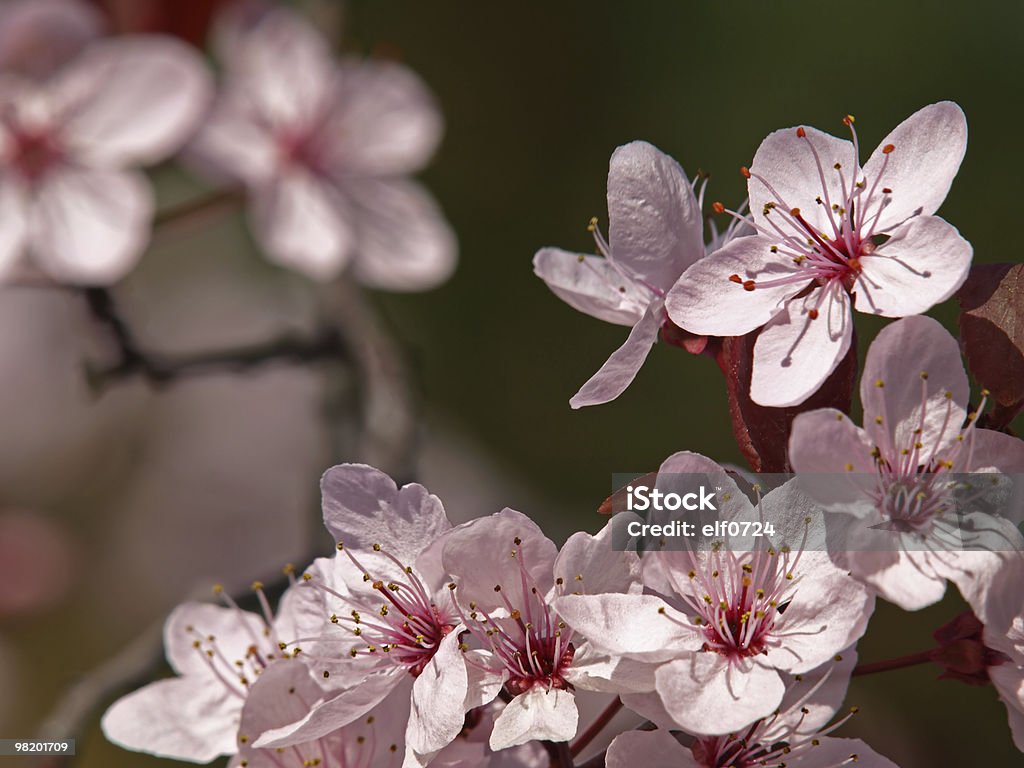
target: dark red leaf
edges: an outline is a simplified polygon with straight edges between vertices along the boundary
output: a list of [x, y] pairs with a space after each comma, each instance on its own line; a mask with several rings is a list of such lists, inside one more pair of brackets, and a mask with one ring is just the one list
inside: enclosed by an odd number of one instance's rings
[[958, 295], [961, 307], [960, 324], [961, 345], [972, 375], [981, 386], [990, 391], [995, 405], [985, 417], [985, 426], [996, 429], [1004, 429], [1024, 405], [1024, 264], [980, 264], [972, 266], [969, 277]]

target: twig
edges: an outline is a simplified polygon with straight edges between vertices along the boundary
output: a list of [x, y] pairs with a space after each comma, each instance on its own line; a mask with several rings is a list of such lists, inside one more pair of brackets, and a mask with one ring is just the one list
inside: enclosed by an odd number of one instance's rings
[[334, 327], [324, 328], [311, 338], [304, 338], [288, 335], [266, 342], [248, 346], [201, 352], [193, 355], [167, 355], [144, 351], [117, 310], [112, 297], [105, 288], [87, 288], [85, 294], [89, 307], [95, 317], [108, 328], [118, 349], [119, 359], [115, 364], [106, 366], [87, 365], [86, 371], [90, 384], [99, 391], [120, 380], [134, 376], [141, 376], [154, 385], [165, 385], [182, 378], [223, 370], [242, 371], [272, 362], [280, 361], [300, 364], [328, 359], [340, 361], [348, 359], [348, 353], [340, 335]]
[[570, 750], [572, 756], [577, 757], [609, 723], [622, 708], [623, 704], [621, 698], [616, 697], [597, 717], [577, 739], [572, 744]]
[[859, 676], [905, 668], [931, 662], [934, 653], [934, 649], [891, 659], [857, 665], [852, 672], [852, 676]]
[[575, 768], [573, 759], [568, 742], [564, 742], [541, 741], [540, 743], [547, 752], [549, 756], [550, 764], [550, 768]]

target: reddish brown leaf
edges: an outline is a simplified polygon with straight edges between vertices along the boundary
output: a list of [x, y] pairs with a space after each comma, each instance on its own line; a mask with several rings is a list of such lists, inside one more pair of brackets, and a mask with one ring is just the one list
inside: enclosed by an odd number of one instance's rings
[[986, 417], [985, 427], [1004, 429], [1024, 405], [1024, 264], [979, 264], [972, 267], [970, 274], [959, 294], [961, 308], [960, 323], [961, 345], [972, 375], [980, 385], [990, 391], [995, 404]]

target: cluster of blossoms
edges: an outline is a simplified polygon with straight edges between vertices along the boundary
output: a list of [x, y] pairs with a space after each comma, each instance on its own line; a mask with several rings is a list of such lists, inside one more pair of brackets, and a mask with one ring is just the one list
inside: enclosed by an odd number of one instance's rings
[[[322, 478], [324, 522], [337, 548], [302, 570], [286, 567], [287, 585], [278, 599], [256, 582], [249, 611], [218, 587], [219, 604], [186, 602], [166, 619], [164, 643], [173, 674], [117, 700], [101, 719], [106, 738], [126, 748], [199, 763], [229, 754], [232, 768], [361, 768], [501, 765], [570, 767], [623, 708], [638, 727], [621, 731], [601, 755], [614, 768], [646, 759], [678, 768], [893, 766], [862, 741], [835, 735], [856, 709], [840, 710], [878, 597], [913, 611], [938, 602], [953, 582], [972, 610], [935, 633], [940, 646], [926, 657], [966, 683], [992, 684], [1007, 707], [1014, 743], [1024, 752], [1024, 538], [1015, 524], [986, 506], [993, 495], [1021, 504], [1002, 479], [1024, 471], [1024, 442], [979, 423], [987, 395], [974, 408], [957, 340], [924, 312], [953, 295], [969, 276], [973, 249], [951, 224], [936, 216], [966, 151], [967, 124], [959, 106], [946, 102], [925, 107], [896, 127], [862, 165], [853, 116], [844, 118], [850, 141], [800, 125], [768, 135], [743, 173], [749, 200], [735, 209], [710, 207], [730, 222], [721, 230], [703, 214], [707, 178], [690, 181], [676, 161], [643, 141], [617, 148], [609, 168], [607, 238], [593, 219], [594, 255], [544, 248], [533, 267], [555, 294], [580, 311], [631, 328], [627, 340], [570, 401], [573, 407], [607, 403], [626, 391], [659, 337], [694, 354], [719, 355], [732, 338], [751, 335], [750, 381], [730, 382], [751, 407], [786, 415], [786, 466], [800, 474], [765, 491], [698, 453], [680, 452], [664, 460], [654, 482], [667, 488], [680, 476], [715, 477], [720, 496], [719, 521], [743, 529], [772, 520], [764, 536], [735, 535], [728, 525], [699, 547], [616, 546], [617, 516], [595, 534], [577, 532], [559, 549], [527, 515], [508, 509], [453, 526], [435, 495], [364, 464], [339, 464]], [[176, 156], [234, 197], [244, 192], [253, 235], [271, 260], [322, 281], [348, 271], [367, 287], [422, 291], [447, 279], [455, 264], [455, 237], [429, 193], [409, 177], [429, 161], [442, 135], [441, 117], [430, 93], [412, 72], [394, 62], [337, 60], [316, 28], [291, 11], [257, 2], [231, 6], [217, 22], [213, 45], [222, 75], [221, 92], [197, 50], [160, 36], [103, 36], [102, 18], [75, 0], [20, 1], [4, 7], [0, 42], [43, 36], [46, 54], [0, 45], [0, 278], [93, 286], [117, 282], [137, 263], [152, 236], [153, 191], [140, 169]], [[854, 310], [895, 319], [872, 341], [861, 378], [862, 428], [841, 408], [808, 406], [852, 352]], [[607, 705], [592, 723], [580, 723], [586, 697]], [[994, 480], [965, 501], [963, 476]]]
[[397, 291], [428, 290], [447, 279], [455, 265], [456, 238], [430, 195], [407, 175], [423, 168], [441, 140], [442, 120], [430, 92], [412, 71], [396, 63], [333, 58], [326, 39], [302, 16], [268, 2], [236, 2], [218, 18], [213, 41], [224, 75], [219, 95], [200, 50], [163, 35], [106, 35], [100, 14], [82, 0], [11, 0], [0, 13], [0, 282], [13, 283], [28, 279], [79, 286], [107, 286], [121, 279], [135, 266], [151, 240], [155, 203], [152, 187], [141, 169], [177, 156], [197, 174], [220, 184], [224, 195], [247, 192], [252, 230], [269, 259], [320, 281], [334, 278], [347, 268], [362, 284]]

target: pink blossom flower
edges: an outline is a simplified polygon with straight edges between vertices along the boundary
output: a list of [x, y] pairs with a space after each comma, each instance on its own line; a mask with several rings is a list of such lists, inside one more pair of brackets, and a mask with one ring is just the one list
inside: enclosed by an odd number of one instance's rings
[[[966, 515], [956, 496], [965, 473], [1024, 472], [1024, 443], [1014, 437], [975, 426], [977, 411], [968, 414], [969, 386], [956, 340], [931, 317], [909, 317], [889, 325], [878, 334], [868, 351], [860, 387], [865, 427], [856, 427], [847, 416], [831, 408], [802, 413], [794, 420], [789, 447], [790, 461], [803, 484], [829, 509], [853, 517], [846, 543], [833, 548], [836, 561], [887, 599], [910, 611], [940, 601], [948, 578], [965, 590], [973, 581], [972, 570], [987, 567], [987, 560], [1004, 558], [1024, 545], [1012, 523], [969, 507]], [[815, 482], [814, 473], [826, 473], [824, 483]]]
[[666, 299], [669, 317], [692, 333], [722, 336], [742, 335], [764, 326], [755, 344], [750, 397], [764, 406], [798, 405], [819, 388], [849, 349], [852, 327], [851, 304], [860, 311], [892, 318], [919, 314], [950, 297], [966, 278], [973, 250], [952, 225], [933, 215], [944, 199], [966, 151], [967, 125], [961, 109], [949, 101], [920, 109], [887, 135], [862, 169], [852, 116], [843, 120], [854, 134], [852, 143], [811, 128], [784, 129], [770, 134], [759, 147], [747, 175], [751, 215], [747, 220], [759, 234], [735, 241], [685, 271]]
[[242, 610], [218, 588], [227, 605], [223, 607], [204, 603], [186, 602], [173, 611], [164, 625], [164, 644], [168, 662], [177, 676], [155, 682], [119, 699], [105, 713], [100, 724], [107, 739], [127, 749], [194, 762], [208, 762], [220, 755], [235, 754], [240, 717], [251, 686], [268, 668], [284, 661], [298, 665], [294, 653], [280, 648], [294, 637], [289, 602], [296, 596], [294, 587], [283, 596], [278, 617], [274, 617], [260, 585], [253, 585], [263, 607], [263, 616]]
[[555, 603], [559, 613], [600, 651], [657, 666], [655, 674], [656, 689], [665, 708], [676, 723], [693, 733], [726, 734], [768, 716], [781, 702], [785, 687], [781, 673], [801, 674], [823, 664], [862, 635], [875, 602], [866, 589], [833, 564], [825, 550], [820, 516], [791, 481], [763, 497], [756, 511], [716, 463], [696, 454], [678, 453], [662, 464], [658, 476], [712, 475], [731, 488], [723, 493], [722, 519], [742, 521], [774, 520], [776, 535], [756, 539], [728, 538], [713, 542], [710, 549], [646, 552], [643, 557], [643, 579], [649, 594], [565, 596]]
[[208, 122], [192, 147], [198, 170], [242, 182], [251, 192], [250, 220], [257, 238], [271, 259], [321, 281], [334, 278], [350, 263], [357, 279], [371, 287], [400, 291], [426, 290], [446, 280], [455, 266], [456, 238], [429, 193], [406, 177], [424, 166], [437, 147], [442, 131], [442, 119], [432, 96], [413, 71], [394, 63], [332, 59], [326, 40], [300, 16], [283, 8], [275, 8], [253, 23], [238, 17], [227, 18], [220, 51], [225, 67], [224, 90]]
[[573, 408], [608, 402], [618, 397], [634, 379], [667, 320], [664, 309], [664, 296], [685, 269], [704, 256], [703, 227], [700, 204], [682, 168], [675, 160], [644, 141], [636, 141], [617, 148], [610, 159], [608, 181], [609, 234], [606, 241], [594, 221], [590, 224], [600, 256], [577, 254], [554, 248], [543, 248], [534, 256], [534, 270], [557, 296], [579, 311], [608, 322], [632, 327], [628, 339], [569, 402]]
[[845, 693], [856, 655], [850, 650], [836, 657], [837, 661], [828, 663], [803, 675], [785, 677], [785, 693], [778, 709], [737, 732], [718, 736], [699, 736], [686, 747], [670, 733], [671, 723], [667, 723], [655, 731], [628, 731], [616, 737], [607, 751], [606, 764], [609, 768], [626, 768], [639, 764], [660, 768], [785, 768], [790, 765], [805, 768], [839, 768], [845, 766], [876, 768], [896, 768], [892, 762], [876, 753], [860, 740], [837, 738], [830, 735], [850, 718], [857, 708], [833, 722], [834, 716]]
[[0, 71], [17, 74], [30, 78], [44, 79], [72, 60], [84, 47], [102, 32], [103, 19], [95, 7], [81, 0], [3, 0], [0, 4]]
[[106, 284], [117, 280], [131, 269], [148, 243], [154, 204], [149, 181], [134, 167], [156, 163], [172, 155], [188, 137], [206, 107], [210, 91], [209, 75], [197, 52], [170, 38], [138, 36], [101, 40], [88, 45], [69, 63], [43, 82], [11, 75], [0, 78], [0, 279], [8, 279], [23, 266], [23, 256], [30, 256], [35, 267], [54, 280], [80, 284]]
[[443, 561], [453, 580], [451, 588], [463, 623], [483, 652], [471, 650], [469, 642], [464, 645], [467, 664], [504, 689], [509, 701], [495, 720], [489, 742], [491, 749], [499, 750], [537, 740], [567, 741], [576, 734], [579, 713], [573, 693], [576, 688], [619, 693], [650, 690], [654, 683], [641, 667], [597, 652], [567, 624], [553, 606], [558, 597], [570, 593], [635, 595], [640, 588], [635, 554], [611, 551], [610, 526], [596, 536], [578, 532], [569, 538], [561, 552], [527, 516], [507, 508], [501, 512], [466, 523], [453, 531], [443, 548]]
[[324, 524], [339, 544], [336, 557], [318, 559], [304, 575], [304, 594], [297, 619], [301, 629], [295, 640], [305, 658], [322, 674], [320, 696], [301, 717], [260, 735], [257, 746], [286, 747], [320, 738], [358, 719], [400, 685], [412, 679], [410, 712], [405, 738], [406, 764], [424, 763], [454, 739], [462, 729], [467, 711], [496, 696], [499, 684], [484, 682], [465, 665], [458, 635], [464, 629], [451, 601], [438, 547], [451, 528], [441, 502], [418, 483], [398, 487], [386, 474], [366, 465], [347, 464], [334, 467], [323, 476]]

